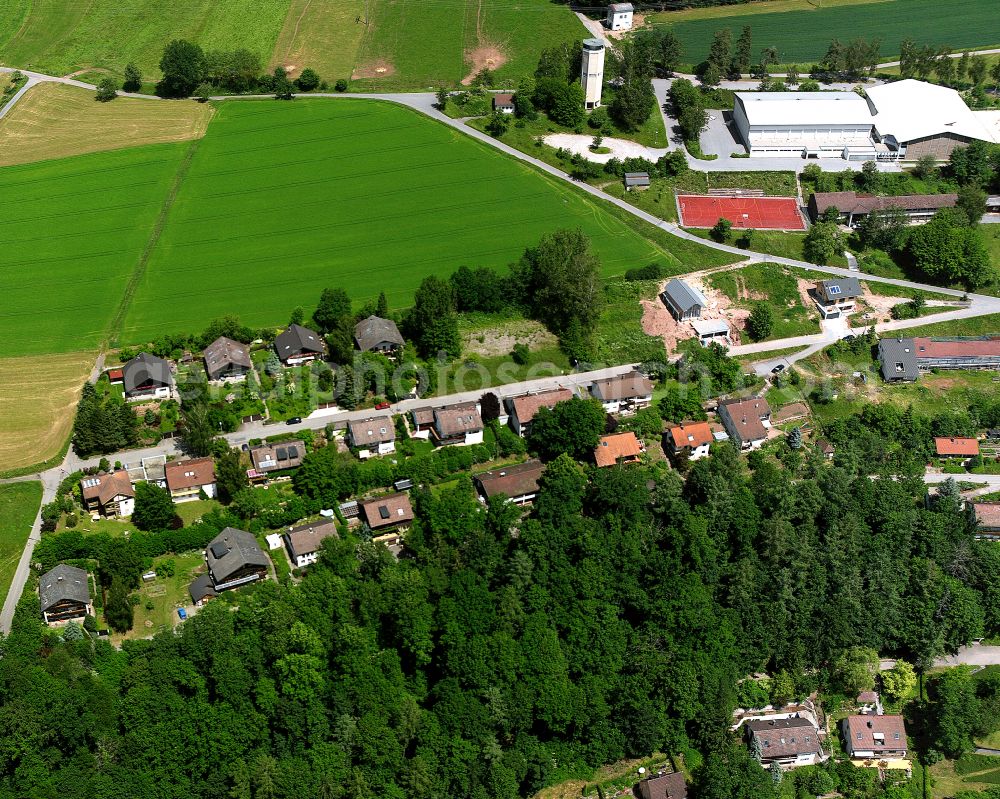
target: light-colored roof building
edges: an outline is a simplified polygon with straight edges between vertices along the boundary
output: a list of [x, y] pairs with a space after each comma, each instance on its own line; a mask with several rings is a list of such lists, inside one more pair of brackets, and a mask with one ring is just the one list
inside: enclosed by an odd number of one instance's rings
[[968, 107], [958, 92], [950, 88], [913, 79], [906, 79], [866, 88], [866, 92], [874, 113], [874, 126], [881, 136], [891, 135], [901, 143], [944, 134], [948, 134], [986, 141], [994, 141], [993, 134]]
[[831, 92], [736, 92], [736, 97], [745, 111], [746, 118], [751, 126], [797, 126], [805, 122], [817, 125], [864, 127], [871, 128], [873, 115], [866, 100], [852, 90]]

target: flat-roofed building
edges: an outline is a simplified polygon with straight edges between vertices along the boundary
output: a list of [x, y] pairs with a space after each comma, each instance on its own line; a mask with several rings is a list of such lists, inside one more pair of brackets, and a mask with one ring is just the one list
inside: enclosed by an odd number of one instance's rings
[[853, 191], [840, 191], [842, 192], [814, 193], [809, 200], [808, 207], [810, 216], [814, 222], [819, 220], [829, 208], [834, 208], [838, 213], [840, 222], [853, 228], [871, 212], [893, 209], [901, 210], [911, 224], [926, 222], [940, 209], [956, 207], [957, 194], [943, 194], [888, 196], [877, 196], [858, 194]]

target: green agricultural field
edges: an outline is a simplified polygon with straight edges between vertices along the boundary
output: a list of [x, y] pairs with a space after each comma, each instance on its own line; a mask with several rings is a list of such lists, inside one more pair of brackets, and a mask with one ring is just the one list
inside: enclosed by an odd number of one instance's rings
[[31, 482], [0, 485], [0, 597], [5, 598], [29, 534], [30, 529], [36, 517], [41, 500], [42, 490], [40, 482]]
[[163, 48], [171, 39], [184, 38], [197, 42], [206, 49], [227, 49], [246, 48], [258, 54], [265, 66], [269, 60], [287, 13], [290, 0], [178, 0], [166, 6], [152, 0], [92, 0], [74, 3], [63, 0], [8, 0], [0, 17], [0, 58], [4, 64], [61, 75], [93, 67], [107, 68], [120, 74], [128, 61], [137, 63], [147, 78], [155, 77]]
[[[908, 36], [921, 44], [946, 45], [956, 48], [970, 48], [994, 45], [998, 37], [996, 27], [987, 23], [995, 18], [996, 0], [884, 0], [880, 2], [819, 7], [808, 10], [794, 10], [736, 16], [729, 19], [710, 18], [673, 20], [672, 14], [657, 15], [657, 21], [672, 24], [684, 47], [683, 62], [698, 63], [706, 57], [715, 31], [727, 26], [732, 30], [734, 42], [744, 25], [750, 25], [753, 33], [755, 55], [762, 47], [775, 46], [780, 63], [812, 62], [821, 58], [834, 37], [846, 42], [861, 36], [867, 39], [882, 39], [882, 60], [889, 61], [897, 57], [901, 40]], [[760, 4], [755, 7], [763, 12], [767, 6]]]
[[5, 356], [74, 352], [98, 348], [124, 295], [129, 277], [135, 270], [162, 207], [173, 178], [190, 143], [155, 145], [9, 167], [0, 169], [0, 204], [5, 210], [0, 222], [0, 333]]
[[223, 104], [198, 147], [128, 313], [121, 342], [138, 343], [165, 332], [199, 330], [213, 317], [235, 312], [251, 325], [283, 324], [295, 306], [312, 307], [323, 287], [341, 286], [359, 303], [385, 292], [392, 308], [406, 307], [421, 280], [429, 274], [448, 275], [463, 264], [505, 267], [544, 234], [560, 227], [581, 227], [591, 238], [608, 276], [654, 261], [681, 272], [716, 262], [715, 252], [679, 245], [674, 256], [672, 239], [657, 246], [596, 201], [573, 188], [409, 110], [390, 104], [345, 99], [336, 101], [234, 102]]

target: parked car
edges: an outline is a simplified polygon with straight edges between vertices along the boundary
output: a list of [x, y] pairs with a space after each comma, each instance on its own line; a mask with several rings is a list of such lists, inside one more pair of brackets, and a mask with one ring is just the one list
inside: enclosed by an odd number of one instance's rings
[[856, 336], [853, 334], [849, 334], [844, 336], [842, 340], [846, 342], [851, 342], [855, 340]]
[[183, 608], [179, 608], [177, 612], [179, 617], [182, 621], [187, 619], [187, 615], [186, 610]]
[[286, 420], [286, 425], [292, 425], [299, 424], [303, 421], [301, 417], [296, 416], [290, 418]]
[[779, 374], [784, 371], [786, 367], [785, 364], [779, 364], [771, 369], [772, 374]]
[[391, 404], [388, 402], [382, 402], [375, 405], [375, 410], [382, 410], [390, 408]]

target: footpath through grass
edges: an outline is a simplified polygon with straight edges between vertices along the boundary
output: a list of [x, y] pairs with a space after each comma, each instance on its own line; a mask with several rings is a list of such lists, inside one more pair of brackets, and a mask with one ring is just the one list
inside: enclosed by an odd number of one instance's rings
[[6, 597], [31, 528], [38, 512], [42, 496], [42, 487], [39, 481], [0, 485], [0, 596]]

